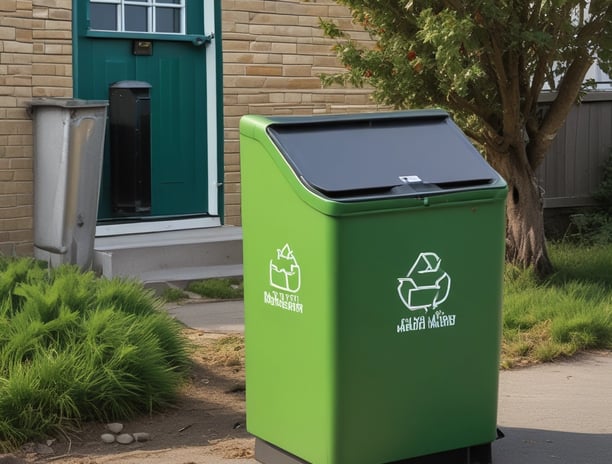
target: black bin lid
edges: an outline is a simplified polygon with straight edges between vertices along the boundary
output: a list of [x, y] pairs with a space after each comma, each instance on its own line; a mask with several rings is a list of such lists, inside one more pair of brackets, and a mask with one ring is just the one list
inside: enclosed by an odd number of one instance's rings
[[500, 177], [487, 163], [445, 112], [418, 110], [404, 112], [361, 115], [271, 119], [272, 123], [268, 126], [268, 133], [283, 156], [306, 185], [328, 197], [348, 200], [366, 197], [395, 196], [418, 196], [445, 193], [451, 191], [479, 188], [493, 183]]

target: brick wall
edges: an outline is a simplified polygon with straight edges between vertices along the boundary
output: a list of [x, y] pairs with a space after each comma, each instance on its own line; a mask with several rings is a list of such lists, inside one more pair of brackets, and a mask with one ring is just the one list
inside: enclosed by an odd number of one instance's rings
[[[322, 89], [318, 76], [321, 72], [332, 72], [340, 69], [331, 51], [331, 42], [323, 37], [318, 25], [318, 17], [336, 17], [345, 27], [352, 27], [348, 11], [331, 0], [222, 0], [224, 81], [226, 224], [240, 224], [240, 188], [238, 126], [240, 117], [245, 114], [307, 114], [374, 110], [367, 90], [337, 88]], [[27, 102], [34, 97], [72, 97], [71, 0], [0, 0], [0, 253], [8, 255], [32, 255], [33, 226], [32, 195], [32, 122], [26, 110]], [[355, 38], [368, 40], [366, 33], [355, 32]]]
[[71, 0], [0, 0], [0, 253], [7, 255], [28, 255], [32, 253], [33, 222], [32, 213], [32, 125], [25, 104], [33, 97], [47, 96], [70, 97], [72, 89], [71, 64]]
[[225, 135], [225, 198], [226, 224], [240, 224], [239, 120], [244, 114], [285, 115], [374, 111], [378, 108], [369, 99], [370, 91], [362, 89], [331, 88], [323, 89], [318, 76], [322, 73], [336, 72], [341, 69], [331, 49], [333, 42], [325, 38], [318, 26], [319, 18], [334, 18], [345, 28], [353, 29], [352, 38], [364, 41], [370, 40], [368, 34], [359, 30], [352, 24], [348, 10], [331, 0], [304, 1], [300, 0], [223, 0], [223, 36]]

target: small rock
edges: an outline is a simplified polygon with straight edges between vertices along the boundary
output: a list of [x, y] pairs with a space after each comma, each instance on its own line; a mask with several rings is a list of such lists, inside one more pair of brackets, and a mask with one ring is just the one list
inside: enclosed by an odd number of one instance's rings
[[119, 423], [108, 423], [106, 426], [106, 427], [109, 431], [113, 433], [118, 434], [123, 430], [123, 424]]
[[121, 444], [129, 444], [133, 442], [134, 441], [134, 437], [130, 434], [124, 433], [125, 434], [121, 434], [116, 437], [116, 441]]
[[149, 440], [150, 438], [150, 434], [145, 432], [135, 432], [137, 433], [133, 433], [133, 438], [138, 442], [144, 442]]
[[0, 454], [0, 464], [24, 464], [27, 462], [26, 461], [11, 454]]
[[105, 433], [101, 435], [101, 440], [105, 443], [109, 444], [114, 442], [115, 440], [115, 434]]
[[54, 454], [54, 450], [49, 446], [45, 444], [41, 443], [37, 443], [35, 449], [35, 453], [40, 454], [47, 455]]
[[20, 449], [21, 451], [27, 454], [28, 453], [35, 453], [35, 446], [36, 446], [34, 442], [28, 442], [24, 444], [20, 447]]

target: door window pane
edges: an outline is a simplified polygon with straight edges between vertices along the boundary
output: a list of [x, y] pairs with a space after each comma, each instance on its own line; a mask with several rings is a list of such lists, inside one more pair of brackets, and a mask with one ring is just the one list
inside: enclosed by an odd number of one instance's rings
[[147, 13], [148, 7], [125, 5], [125, 31], [147, 32], [149, 31], [147, 17], [148, 11]]
[[117, 5], [112, 4], [92, 3], [90, 6], [90, 28], [96, 30], [117, 31]]
[[154, 33], [162, 33], [185, 34], [184, 26], [186, 11], [185, 0], [89, 0], [90, 29], [105, 31]]
[[171, 33], [180, 33], [180, 10], [175, 8], [156, 8], [156, 32]]

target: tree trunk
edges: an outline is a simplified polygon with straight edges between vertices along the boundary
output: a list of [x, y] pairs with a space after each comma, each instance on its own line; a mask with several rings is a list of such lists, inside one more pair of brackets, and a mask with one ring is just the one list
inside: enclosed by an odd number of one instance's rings
[[498, 154], [489, 157], [493, 166], [505, 179], [508, 184], [509, 191], [506, 206], [506, 261], [525, 268], [532, 266], [536, 273], [542, 278], [553, 273], [553, 267], [548, 255], [544, 231], [543, 202], [541, 191], [535, 174], [525, 159], [512, 153]]

